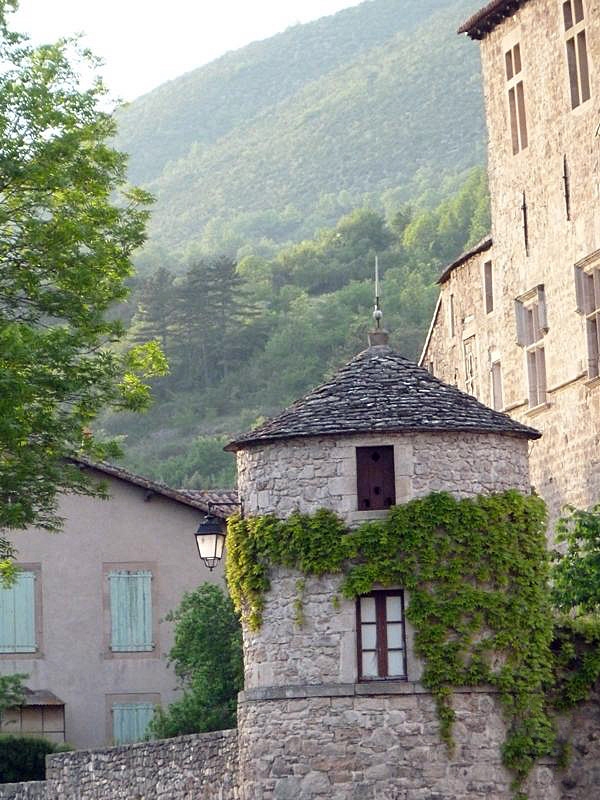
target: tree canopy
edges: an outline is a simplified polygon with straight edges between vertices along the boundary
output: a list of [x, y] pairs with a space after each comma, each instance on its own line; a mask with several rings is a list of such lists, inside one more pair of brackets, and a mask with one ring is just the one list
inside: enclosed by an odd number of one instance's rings
[[[165, 371], [165, 361], [156, 343], [134, 346], [118, 354], [113, 345], [125, 334], [122, 323], [110, 318], [110, 308], [127, 296], [126, 280], [132, 273], [131, 254], [143, 242], [149, 194], [126, 186], [126, 157], [107, 144], [114, 131], [112, 116], [99, 108], [106, 92], [96, 76], [82, 81], [79, 74], [94, 75], [98, 62], [72, 39], [36, 48], [8, 28], [7, 13], [15, 4], [2, 2], [0, 6], [0, 174], [0, 529], [20, 529], [33, 525], [55, 531], [61, 524], [56, 512], [56, 492], [99, 493], [68, 459], [82, 452], [98, 459], [115, 450], [90, 431], [90, 424], [105, 406], [141, 410], [149, 404], [149, 389], [143, 377]], [[0, 556], [12, 555], [5, 541]]]
[[182, 696], [165, 710], [159, 710], [150, 725], [151, 735], [161, 738], [191, 733], [225, 729], [236, 727], [237, 694], [243, 687], [242, 637], [240, 623], [229, 597], [220, 586], [204, 582], [194, 592], [185, 594], [180, 606], [167, 617], [175, 623], [175, 643], [168, 656], [184, 691]]

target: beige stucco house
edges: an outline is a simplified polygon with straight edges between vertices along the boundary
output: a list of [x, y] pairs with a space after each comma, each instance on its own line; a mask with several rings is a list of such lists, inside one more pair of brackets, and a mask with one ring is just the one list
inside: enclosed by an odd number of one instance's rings
[[447, 267], [440, 279], [440, 296], [421, 362], [442, 379], [458, 386], [489, 405], [539, 429], [544, 435], [530, 446], [531, 481], [556, 517], [566, 502], [583, 508], [600, 500], [600, 0], [494, 0], [468, 21], [460, 30], [480, 41], [488, 133], [488, 172], [491, 197], [492, 235]]
[[[194, 533], [207, 511], [222, 517], [235, 506], [235, 493], [176, 491], [109, 465], [81, 464], [81, 468], [89, 470], [93, 479], [106, 482], [110, 498], [105, 500], [69, 495], [60, 499], [60, 514], [65, 518], [64, 532], [54, 535], [36, 529], [13, 535], [21, 574], [14, 588], [0, 590], [0, 674], [28, 673], [26, 707], [4, 715], [2, 730], [38, 732], [81, 749], [140, 738], [156, 704], [167, 704], [177, 697], [176, 679], [166, 660], [173, 641], [173, 625], [165, 620], [167, 613], [178, 605], [184, 592], [194, 590], [202, 581], [222, 582], [222, 566], [210, 573], [199, 558]], [[64, 703], [64, 726], [60, 720]]]

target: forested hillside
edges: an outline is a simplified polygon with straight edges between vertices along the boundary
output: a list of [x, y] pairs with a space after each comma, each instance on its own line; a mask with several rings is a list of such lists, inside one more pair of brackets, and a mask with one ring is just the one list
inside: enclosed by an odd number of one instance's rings
[[176, 486], [199, 487], [228, 486], [234, 482], [233, 458], [221, 450], [228, 439], [302, 395], [365, 346], [372, 313], [374, 255], [379, 255], [385, 322], [392, 332], [392, 344], [409, 357], [418, 358], [437, 294], [435, 281], [443, 266], [489, 231], [481, 89], [477, 47], [455, 35], [458, 23], [478, 6], [478, 0], [368, 0], [361, 5], [246, 47], [165, 85], [119, 111], [119, 146], [131, 154], [131, 177], [156, 194], [148, 244], [140, 255], [130, 303], [119, 310], [132, 341], [159, 340], [170, 362], [170, 375], [155, 384], [155, 406], [147, 417], [106, 418], [103, 424], [108, 435], [122, 435], [127, 464], [138, 471]]
[[372, 326], [374, 256], [377, 252], [383, 277], [381, 290], [386, 324], [392, 332], [391, 344], [408, 356], [417, 359], [431, 315], [437, 292], [435, 281], [446, 261], [484, 236], [490, 228], [485, 171], [474, 168], [460, 192], [431, 211], [402, 206], [388, 217], [369, 209], [359, 209], [342, 218], [334, 228], [322, 230], [318, 237], [282, 249], [273, 259], [252, 255], [237, 263], [226, 254], [191, 260], [182, 276], [163, 268], [136, 283], [132, 305], [135, 310], [130, 330], [132, 340], [159, 339], [172, 366], [170, 375], [155, 385], [156, 404], [147, 417], [106, 419], [106, 429], [111, 433], [127, 432], [127, 461], [134, 469], [177, 486], [202, 487], [231, 485], [234, 479], [233, 459], [221, 449], [233, 434], [272, 414], [319, 383], [339, 365], [366, 346], [366, 332]]
[[144, 272], [162, 265], [167, 255], [171, 266], [180, 270], [190, 256], [220, 252], [243, 255], [252, 248], [270, 256], [283, 244], [310, 237], [321, 227], [334, 225], [341, 215], [365, 204], [380, 208], [415, 199], [429, 204], [457, 188], [469, 168], [483, 161], [483, 118], [477, 47], [456, 35], [457, 24], [478, 5], [476, 0], [369, 0], [363, 4], [241, 49], [163, 86], [118, 111], [119, 147], [131, 154], [130, 178], [151, 189], [157, 200], [150, 226], [150, 241], [138, 262]]

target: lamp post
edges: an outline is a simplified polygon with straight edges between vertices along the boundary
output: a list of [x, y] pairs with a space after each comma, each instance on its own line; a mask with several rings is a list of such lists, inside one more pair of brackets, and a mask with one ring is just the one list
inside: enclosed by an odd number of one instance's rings
[[200, 557], [211, 572], [222, 557], [225, 538], [225, 533], [223, 529], [223, 522], [209, 512], [200, 523], [195, 533], [195, 537]]

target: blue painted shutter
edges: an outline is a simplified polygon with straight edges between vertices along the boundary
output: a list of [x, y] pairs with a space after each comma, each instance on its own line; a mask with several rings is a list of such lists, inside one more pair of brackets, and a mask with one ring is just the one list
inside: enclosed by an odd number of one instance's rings
[[117, 571], [109, 574], [111, 614], [111, 650], [117, 652], [136, 652], [149, 651], [153, 650], [152, 629], [151, 571]]
[[9, 588], [0, 588], [0, 653], [27, 653], [36, 652], [37, 648], [35, 625], [35, 572], [20, 572], [15, 583]]
[[113, 705], [112, 709], [113, 717], [113, 739], [116, 744], [121, 744], [140, 741], [144, 738], [147, 727], [154, 713], [154, 705], [150, 703], [121, 703]]

